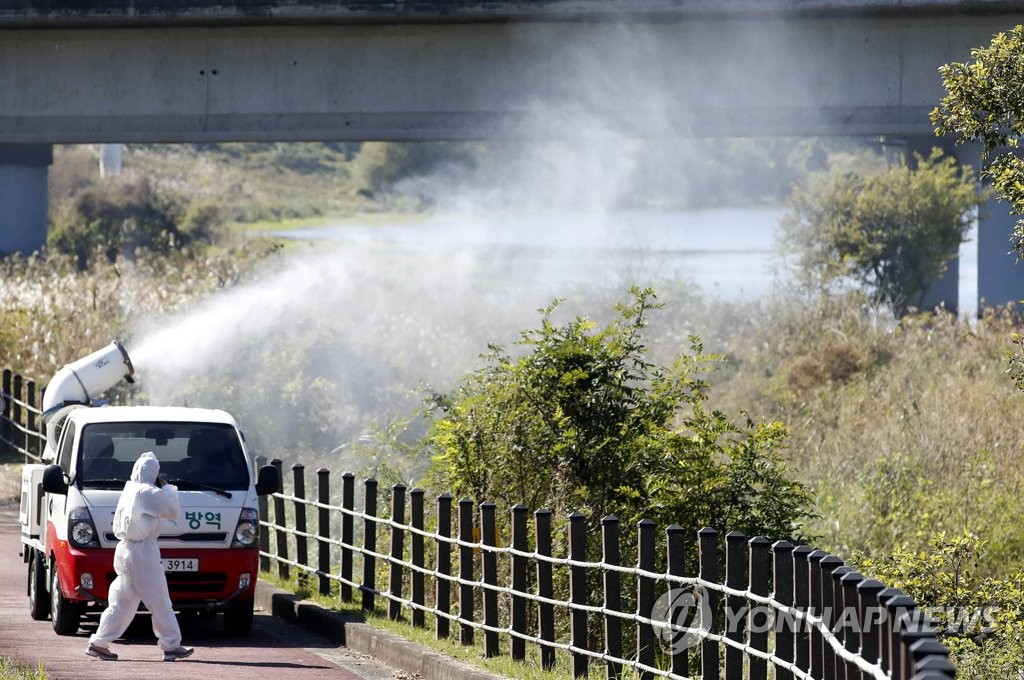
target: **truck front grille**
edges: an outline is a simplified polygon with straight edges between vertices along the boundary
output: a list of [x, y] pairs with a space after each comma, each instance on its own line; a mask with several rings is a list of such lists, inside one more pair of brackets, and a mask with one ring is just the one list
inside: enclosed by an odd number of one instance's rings
[[[169, 592], [173, 595], [179, 593], [224, 592], [227, 581], [227, 575], [223, 572], [169, 572], [165, 574], [167, 579]], [[117, 575], [113, 572], [108, 572], [107, 577], [108, 586]]]

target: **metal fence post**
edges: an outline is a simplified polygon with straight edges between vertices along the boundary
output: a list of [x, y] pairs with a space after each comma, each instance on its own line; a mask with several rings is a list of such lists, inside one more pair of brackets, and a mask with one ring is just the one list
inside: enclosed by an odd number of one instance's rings
[[474, 607], [473, 586], [474, 576], [473, 553], [473, 500], [464, 497], [458, 502], [459, 520], [459, 575], [460, 579], [459, 600], [460, 642], [464, 645], [472, 645], [474, 637], [474, 630], [471, 624], [474, 620]]
[[[833, 631], [836, 618], [837, 603], [835, 597], [834, 590], [833, 571], [843, 566], [842, 561], [837, 557], [830, 555], [825, 555], [819, 562], [821, 585], [821, 615], [826, 631]], [[839, 660], [824, 634], [819, 641], [819, 645], [823, 658], [823, 670], [822, 677], [839, 678]]]
[[354, 540], [354, 485], [355, 477], [353, 473], [347, 472], [342, 475], [343, 490], [342, 488], [341, 531], [341, 581], [339, 591], [340, 601], [347, 603], [353, 601], [353, 564]]
[[447, 639], [450, 635], [450, 619], [446, 616], [450, 613], [451, 573], [451, 520], [452, 498], [450, 494], [445, 493], [437, 496], [437, 548], [436, 565], [439, 576], [436, 580], [435, 589], [435, 606], [440, 614], [436, 618], [436, 639]]
[[28, 406], [26, 409], [26, 422], [25, 449], [26, 463], [30, 459], [38, 461], [41, 453], [38, 449], [39, 440], [34, 435], [38, 431], [37, 420], [37, 412], [39, 405], [36, 400], [36, 384], [34, 380], [28, 380], [26, 383], [26, 401]]
[[[809, 576], [808, 594], [809, 610], [817, 617], [821, 617], [823, 613], [822, 590], [822, 575], [820, 564], [826, 553], [820, 550], [812, 550], [807, 557], [808, 562]], [[809, 631], [809, 639], [810, 669], [812, 677], [820, 677], [824, 674], [823, 639], [818, 629], [811, 627]]]
[[392, 488], [392, 503], [390, 528], [391, 542], [389, 566], [389, 580], [388, 619], [393, 620], [398, 620], [401, 614], [401, 599], [403, 595], [403, 571], [400, 563], [404, 556], [404, 529], [401, 525], [405, 525], [406, 486], [401, 484], [394, 484]]
[[[537, 553], [537, 580], [539, 597], [551, 600], [554, 594], [553, 575], [553, 565], [549, 560], [552, 555], [552, 537], [551, 533], [552, 513], [549, 509], [540, 509], [534, 512]], [[555, 648], [543, 643], [555, 643], [554, 606], [549, 602], [538, 602], [538, 623], [540, 643], [541, 667], [545, 670], [552, 670], [555, 665]]]
[[[681, 525], [671, 525], [666, 529], [667, 557], [667, 573], [671, 576], [681, 577], [685, 575], [685, 551], [686, 531]], [[686, 640], [689, 634], [676, 631], [671, 634], [672, 645], [670, 651], [671, 657], [670, 668], [672, 673], [679, 676], [688, 676], [689, 663]], [[689, 607], [683, 608], [684, 596], [684, 589], [680, 584], [669, 582], [669, 598], [670, 606], [667, 613], [669, 622], [678, 624], [687, 625], [686, 621], [680, 619], [680, 614], [685, 614]]]
[[375, 586], [376, 567], [374, 554], [376, 550], [376, 537], [377, 527], [376, 522], [378, 481], [371, 478], [364, 481], [364, 534], [363, 538], [364, 548], [362, 555], [363, 559], [363, 575], [361, 588], [362, 594], [361, 608], [366, 611], [372, 611], [375, 607]]
[[[766, 538], [758, 536], [750, 539], [749, 588], [753, 594], [766, 597], [770, 594], [771, 564], [770, 551], [770, 541]], [[757, 651], [766, 653], [768, 646], [768, 631], [771, 625], [771, 613], [761, 606], [751, 606], [748, 616], [749, 645]], [[767, 661], [751, 655], [749, 662], [749, 680], [767, 680]], [[757, 617], [758, 613], [767, 620], [758, 622]]]
[[[833, 603], [834, 607], [832, 631], [840, 641], [844, 648], [848, 648], [848, 615], [846, 610], [845, 593], [841, 580], [843, 576], [852, 571], [850, 567], [844, 565], [833, 570], [831, 576], [833, 592]], [[848, 676], [848, 666], [846, 661], [839, 656], [835, 654], [835, 679], [840, 680], [854, 680]]]
[[306, 583], [309, 574], [306, 568], [309, 568], [308, 549], [306, 513], [304, 475], [304, 465], [296, 462], [292, 465], [293, 479], [293, 494], [296, 498], [294, 505], [296, 536], [296, 560], [303, 568], [299, 570], [298, 579], [300, 584]]
[[[511, 560], [511, 570], [512, 590], [516, 593], [528, 593], [529, 586], [528, 575], [528, 558], [522, 554], [528, 552], [528, 508], [520, 503], [511, 507], [511, 545], [514, 551]], [[513, 660], [521, 661], [525, 659], [526, 647], [525, 639], [518, 636], [527, 634], [527, 598], [523, 595], [513, 594], [511, 601], [510, 624], [512, 635], [510, 642], [510, 655]]]
[[11, 421], [13, 416], [12, 389], [12, 380], [13, 374], [10, 368], [4, 368], [2, 374], [2, 394], [0, 394], [0, 406], [3, 410], [2, 413], [3, 417], [0, 423], [0, 434], [6, 446], [13, 448], [12, 443], [12, 425]]
[[[290, 575], [289, 566], [286, 561], [288, 557], [287, 533], [284, 529], [288, 524], [286, 517], [284, 498], [279, 494], [275, 494], [274, 499], [275, 544], [278, 561], [278, 574], [281, 579], [288, 580]], [[278, 470], [278, 475], [283, 481], [283, 462], [279, 459], [275, 459], [270, 462]]]
[[904, 674], [904, 650], [902, 644], [902, 627], [904, 618], [917, 608], [912, 598], [897, 590], [887, 600], [885, 604], [890, 623], [889, 656], [889, 669], [894, 680], [909, 680], [909, 676]]
[[330, 513], [328, 507], [330, 500], [329, 482], [330, 472], [327, 468], [320, 467], [317, 472], [318, 524], [318, 549], [319, 593], [323, 595], [329, 595], [331, 587], [330, 578], [326, 575], [331, 572], [330, 557]]
[[410, 491], [411, 505], [411, 525], [413, 529], [411, 533], [411, 561], [414, 567], [411, 576], [412, 624], [416, 627], [425, 627], [425, 575], [422, 571], [425, 567], [424, 538], [422, 532], [424, 528], [424, 489], [415, 488]]
[[[794, 606], [800, 612], [806, 615], [809, 611], [809, 563], [808, 559], [811, 549], [807, 546], [802, 545], [795, 548], [792, 553], [794, 573]], [[810, 637], [809, 626], [806, 620], [793, 618], [795, 629], [795, 660], [797, 668], [803, 671], [810, 671]]]
[[[619, 680], [622, 672], [622, 664], [615, 660], [623, 657], [621, 619], [611, 614], [605, 614], [604, 619], [605, 651], [609, 658], [606, 664], [606, 680]], [[602, 559], [605, 564], [615, 567], [621, 565], [619, 539], [619, 520], [614, 514], [602, 518]], [[618, 612], [622, 611], [621, 594], [621, 574], [613, 569], [606, 569], [603, 574], [604, 608], [610, 612]]]
[[[863, 647], [862, 642], [862, 632], [863, 622], [860, 618], [859, 598], [857, 588], [865, 579], [861, 574], [855, 571], [851, 571], [841, 577], [841, 582], [844, 592], [844, 614], [846, 619], [851, 624], [848, 628], [848, 633], [845, 639], [847, 650], [855, 654], [861, 653]], [[863, 676], [860, 670], [852, 664], [847, 663], [847, 680], [862, 680]]]
[[[700, 565], [700, 576], [703, 581], [717, 584], [719, 580], [718, 551], [718, 531], [709, 527], [705, 527], [698, 532], [700, 553], [699, 557]], [[719, 643], [711, 639], [705, 638], [701, 646], [701, 658], [702, 680], [718, 680], [720, 671], [720, 651]], [[708, 601], [707, 611], [713, 612], [708, 622], [702, 622], [702, 627], [707, 631], [714, 634], [720, 634], [721, 630], [717, 618], [721, 611], [720, 592], [710, 589], [705, 589], [703, 595]]]
[[[655, 522], [647, 518], [638, 522], [638, 569], [645, 572], [655, 572]], [[638, 621], [636, 627], [637, 661], [644, 666], [653, 667], [655, 663], [655, 636], [653, 628], [650, 624]], [[655, 583], [653, 577], [641, 574], [637, 578], [637, 616], [650, 619], [655, 603]], [[638, 675], [641, 680], [652, 680], [654, 674], [643, 668], [637, 668]]]
[[863, 580], [857, 587], [861, 630], [861, 656], [870, 663], [875, 664], [880, 662], [879, 647], [879, 630], [882, 622], [878, 594], [885, 588], [879, 581], [872, 579]]
[[[13, 390], [12, 399], [13, 403], [12, 414], [12, 419], [14, 424], [20, 427], [22, 424], [23, 416], [22, 412], [23, 390], [23, 377], [19, 374], [15, 374], [13, 380]], [[27, 440], [27, 436], [19, 428], [12, 439], [15, 443], [14, 446], [15, 450], [23, 453], [25, 449], [24, 444]]]
[[[743, 590], [748, 583], [747, 570], [749, 558], [749, 552], [746, 535], [739, 532], [729, 532], [726, 536], [726, 575], [725, 584], [735, 590]], [[744, 643], [746, 632], [746, 603], [745, 598], [730, 594], [726, 599], [726, 616], [725, 621], [727, 638], [740, 644]], [[743, 680], [744, 656], [742, 650], [727, 645], [725, 653], [725, 680]]]
[[[783, 540], [773, 544], [772, 548], [774, 560], [774, 592], [773, 599], [786, 607], [792, 607], [794, 603], [793, 544]], [[791, 614], [784, 610], [776, 611], [775, 640], [775, 656], [786, 662], [794, 662], [794, 638], [792, 625], [794, 620]], [[792, 671], [778, 666], [775, 670], [776, 680], [792, 680]]]
[[484, 656], [489, 659], [499, 654], [499, 642], [497, 628], [498, 624], [497, 555], [494, 549], [497, 545], [496, 530], [496, 505], [491, 502], [480, 503], [480, 523], [483, 593], [483, 609], [484, 625], [488, 627], [484, 630]]
[[[569, 566], [570, 586], [570, 637], [572, 647], [576, 650], [588, 650], [587, 611], [584, 609], [587, 605], [586, 567], [573, 564]], [[586, 517], [580, 513], [572, 513], [568, 516], [569, 524], [568, 531], [569, 559], [574, 562], [586, 562]], [[574, 678], [585, 677], [588, 671], [589, 657], [579, 651], [572, 651], [572, 665]]]
[[[268, 526], [263, 523], [268, 523], [270, 519], [269, 514], [269, 504], [267, 495], [263, 494], [258, 496], [257, 503], [260, 522], [258, 530], [258, 535], [260, 555], [259, 560], [260, 570], [266, 572], [270, 570], [270, 531]], [[255, 459], [255, 466], [257, 471], [266, 465], [266, 458], [262, 455], [257, 455]]]

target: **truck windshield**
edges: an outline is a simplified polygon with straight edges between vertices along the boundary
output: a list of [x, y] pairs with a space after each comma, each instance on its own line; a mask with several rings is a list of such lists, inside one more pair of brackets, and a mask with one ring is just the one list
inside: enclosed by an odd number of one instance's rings
[[236, 431], [231, 425], [210, 423], [144, 422], [118, 423], [95, 423], [83, 427], [78, 451], [77, 480], [81, 488], [121, 488], [129, 478], [135, 462], [143, 452], [151, 451], [160, 462], [160, 475], [169, 481], [192, 482], [180, 486], [191, 489], [204, 488], [231, 490], [248, 489], [250, 479], [241, 445]]

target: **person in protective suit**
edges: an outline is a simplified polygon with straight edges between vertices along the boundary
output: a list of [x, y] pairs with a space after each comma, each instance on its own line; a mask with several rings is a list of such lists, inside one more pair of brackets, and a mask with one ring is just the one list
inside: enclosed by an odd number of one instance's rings
[[121, 495], [114, 514], [113, 531], [119, 542], [115, 550], [114, 567], [117, 575], [110, 587], [107, 607], [102, 614], [96, 633], [91, 636], [86, 654], [104, 660], [117, 660], [117, 655], [109, 649], [109, 644], [123, 634], [135, 616], [140, 602], [144, 603], [151, 614], [152, 626], [164, 655], [164, 661], [173, 661], [190, 656], [194, 649], [181, 646], [181, 632], [173, 611], [157, 540], [160, 533], [161, 519], [177, 521], [181, 514], [177, 488], [159, 477], [159, 462], [152, 452], [146, 452], [139, 457]]

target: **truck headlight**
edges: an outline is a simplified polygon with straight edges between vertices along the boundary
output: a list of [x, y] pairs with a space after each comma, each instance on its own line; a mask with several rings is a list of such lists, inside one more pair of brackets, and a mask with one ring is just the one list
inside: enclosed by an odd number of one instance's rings
[[232, 547], [248, 548], [254, 545], [258, 536], [258, 510], [251, 508], [243, 508], [240, 514], [239, 520], [235, 532]]
[[75, 507], [68, 514], [68, 533], [69, 541], [73, 546], [81, 548], [98, 548], [99, 544], [95, 527], [91, 514], [87, 507]]

